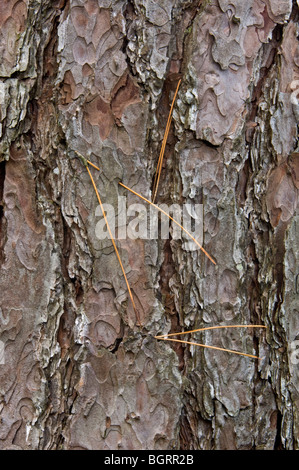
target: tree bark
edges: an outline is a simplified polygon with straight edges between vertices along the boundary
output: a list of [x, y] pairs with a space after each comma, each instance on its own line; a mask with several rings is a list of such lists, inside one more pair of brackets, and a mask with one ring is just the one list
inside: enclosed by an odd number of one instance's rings
[[[0, 339], [4, 347], [4, 364], [0, 364], [0, 441], [2, 449], [202, 449], [299, 449], [298, 295], [299, 291], [298, 257], [299, 249], [298, 225], [299, 150], [298, 145], [299, 88], [298, 2], [290, 0], [127, 0], [2, 0], [0, 4], [0, 160], [0, 293]], [[218, 264], [214, 265], [200, 250], [190, 250], [185, 239], [124, 239], [116, 241], [142, 323], [138, 326], [125, 281], [110, 239], [97, 238], [98, 204], [89, 176], [75, 150], [98, 166], [101, 172], [91, 169], [103, 202], [118, 210], [118, 196], [126, 197], [127, 205], [142, 201], [118, 185], [120, 181], [150, 200], [157, 163], [170, 106], [179, 78], [183, 79], [177, 97], [161, 175], [157, 204], [204, 205], [204, 247]], [[260, 360], [175, 342], [158, 341], [156, 335], [230, 324], [264, 324], [268, 329], [209, 330], [187, 337], [193, 341], [257, 355]]]

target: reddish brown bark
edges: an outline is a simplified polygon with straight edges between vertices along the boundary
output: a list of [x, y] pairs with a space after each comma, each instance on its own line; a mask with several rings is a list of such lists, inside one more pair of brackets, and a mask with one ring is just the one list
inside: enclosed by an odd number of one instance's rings
[[[299, 93], [298, 3], [290, 0], [130, 1], [89, 0], [25, 1], [10, 0], [0, 3], [0, 121], [1, 127], [0, 162], [0, 339], [5, 347], [5, 364], [0, 364], [0, 441], [2, 449], [298, 449], [299, 371], [296, 351], [299, 331], [298, 312], [298, 139]], [[141, 201], [118, 186], [120, 180], [150, 200], [159, 152], [172, 98], [179, 78], [183, 79], [177, 98], [160, 181], [157, 204], [204, 204], [204, 246], [217, 262], [215, 267], [200, 250], [190, 251], [184, 240], [126, 239], [117, 242], [143, 326], [138, 328], [124, 279], [110, 240], [100, 240], [95, 236], [97, 199], [87, 173], [75, 150], [100, 167], [100, 174], [92, 169], [102, 200], [117, 208], [117, 196], [126, 196], [129, 204]], [[193, 336], [195, 341], [260, 355], [261, 361], [215, 351], [155, 340], [156, 335], [214, 325], [264, 323], [268, 331], [215, 330]]]

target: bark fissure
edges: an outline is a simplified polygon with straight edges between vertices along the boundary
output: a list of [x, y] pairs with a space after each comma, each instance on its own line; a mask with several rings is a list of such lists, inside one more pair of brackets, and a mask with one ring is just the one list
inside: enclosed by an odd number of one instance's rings
[[5, 161], [1, 162], [0, 163], [0, 266], [1, 266], [4, 260], [4, 256], [5, 234], [5, 224], [4, 209], [3, 204], [4, 206], [3, 197], [4, 190], [5, 176]]
[[[297, 298], [298, 292], [298, 88], [298, 7], [295, 1], [280, 0], [155, 1], [33, 0], [8, 0], [0, 16], [0, 265], [0, 340], [5, 343], [5, 364], [0, 364], [0, 447], [6, 449], [298, 449], [299, 383], [296, 350], [299, 330]], [[142, 328], [137, 327], [123, 276], [110, 240], [100, 237], [103, 223], [87, 171], [72, 150], [78, 151], [101, 169], [93, 174], [103, 202], [122, 214], [117, 197], [126, 195], [126, 205], [141, 202], [118, 186], [119, 180], [150, 200], [157, 161], [173, 93], [180, 77], [181, 83], [175, 106], [161, 174], [157, 203], [189, 205], [190, 214], [196, 204], [204, 204], [203, 245], [218, 263], [215, 267], [202, 253], [191, 249], [188, 240], [125, 238], [116, 241], [141, 318]], [[193, 341], [259, 355], [260, 361], [201, 348], [157, 340], [154, 336], [208, 326], [264, 322], [268, 331], [208, 331], [192, 334]], [[118, 217], [115, 230], [132, 227], [132, 215], [125, 222]]]

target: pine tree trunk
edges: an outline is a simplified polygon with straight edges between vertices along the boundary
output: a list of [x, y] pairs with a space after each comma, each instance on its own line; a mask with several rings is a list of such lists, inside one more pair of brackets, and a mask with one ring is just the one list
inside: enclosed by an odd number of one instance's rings
[[[0, 338], [4, 351], [0, 372], [0, 440], [2, 449], [299, 449], [298, 295], [299, 291], [298, 256], [299, 248], [298, 221], [299, 153], [298, 143], [299, 87], [298, 4], [291, 0], [126, 0], [1, 0], [0, 5], [0, 160], [0, 296]], [[122, 182], [150, 200], [156, 168], [169, 110], [179, 78], [181, 83], [175, 104], [156, 204], [203, 205], [204, 221], [203, 246], [216, 261], [216, 266], [199, 250], [188, 250], [187, 239], [125, 238], [116, 241], [142, 323], [138, 326], [124, 277], [110, 239], [100, 240], [95, 229], [101, 220], [98, 201], [85, 167], [75, 150], [98, 166], [100, 171], [90, 168], [103, 203], [112, 205], [119, 216], [119, 195], [129, 204], [143, 202], [118, 184]], [[263, 324], [267, 329], [221, 329], [191, 334], [185, 339], [260, 356], [260, 360], [202, 347], [155, 339], [156, 335], [231, 324]]]

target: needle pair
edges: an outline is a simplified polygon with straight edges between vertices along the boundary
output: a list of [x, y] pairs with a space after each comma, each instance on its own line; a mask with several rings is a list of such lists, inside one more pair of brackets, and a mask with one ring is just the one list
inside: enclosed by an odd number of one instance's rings
[[155, 336], [155, 339], [167, 341], [177, 342], [192, 345], [198, 346], [203, 348], [207, 348], [226, 352], [244, 356], [256, 359], [262, 359], [257, 356], [250, 354], [228, 349], [210, 345], [203, 344], [191, 341], [177, 339], [173, 338], [176, 336], [189, 334], [204, 331], [225, 328], [225, 329], [234, 328], [267, 328], [263, 325], [221, 325], [217, 326], [214, 326], [202, 328], [197, 329], [188, 331], [163, 335]]

